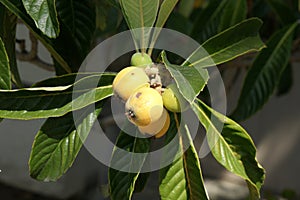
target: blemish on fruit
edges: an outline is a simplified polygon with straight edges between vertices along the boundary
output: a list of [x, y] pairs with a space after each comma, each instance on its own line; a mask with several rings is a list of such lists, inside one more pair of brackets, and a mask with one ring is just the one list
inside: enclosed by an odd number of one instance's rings
[[139, 92], [136, 94], [136, 98], [139, 98], [142, 94], [143, 93]]

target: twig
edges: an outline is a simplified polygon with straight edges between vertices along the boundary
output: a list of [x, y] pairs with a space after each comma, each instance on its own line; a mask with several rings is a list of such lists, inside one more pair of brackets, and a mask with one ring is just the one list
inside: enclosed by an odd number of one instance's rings
[[16, 41], [19, 46], [20, 50], [21, 51], [16, 51], [16, 55], [18, 60], [23, 61], [29, 62], [39, 67], [48, 71], [54, 71], [54, 69], [53, 65], [50, 64], [45, 62], [46, 61], [41, 60], [37, 54], [38, 52], [38, 42], [31, 32], [30, 33], [31, 49], [29, 52], [26, 49], [26, 45], [25, 40], [21, 40], [17, 39]]

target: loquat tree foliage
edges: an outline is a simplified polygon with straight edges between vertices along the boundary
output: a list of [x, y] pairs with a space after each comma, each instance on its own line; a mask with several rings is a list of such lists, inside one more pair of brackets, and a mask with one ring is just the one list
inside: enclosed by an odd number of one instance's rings
[[[209, 199], [209, 195], [206, 191], [201, 169], [201, 161], [196, 150], [190, 128], [180, 117], [185, 107], [193, 112], [202, 126], [206, 129], [207, 142], [214, 157], [224, 168], [245, 180], [249, 189], [249, 199], [259, 199], [261, 190], [265, 177], [265, 171], [256, 159], [256, 147], [251, 137], [239, 123], [250, 117], [262, 108], [275, 91], [279, 94], [287, 93], [292, 83], [292, 69], [291, 65], [293, 53], [299, 49], [299, 12], [300, 4], [298, 0], [127, 0], [76, 0], [70, 1], [56, 0], [0, 0], [0, 118], [21, 120], [46, 119], [34, 139], [29, 161], [30, 176], [38, 181], [56, 181], [71, 167], [105, 104], [114, 94], [129, 101], [126, 106], [130, 121], [139, 127], [137, 134], [149, 133], [156, 128], [151, 137], [141, 138], [121, 131], [115, 143], [117, 147], [131, 153], [149, 153], [156, 133], [160, 132], [158, 139], [163, 140], [166, 145], [175, 140], [175, 144], [164, 152], [164, 156], [172, 159], [172, 162], [160, 169], [159, 192], [162, 200], [193, 199]], [[78, 71], [85, 58], [98, 42], [126, 30], [131, 30], [132, 38], [135, 48], [130, 61], [121, 69], [133, 65], [138, 72], [141, 88], [129, 88], [125, 84], [113, 85], [117, 72], [99, 72], [83, 73]], [[209, 68], [215, 66], [224, 68], [230, 66], [234, 61], [247, 57], [254, 61], [247, 65], [248, 69], [235, 110], [227, 115], [214, 110], [205, 97], [209, 75]], [[27, 87], [22, 80], [22, 75], [18, 71], [17, 60], [20, 54], [31, 54], [24, 49], [19, 53], [15, 46], [21, 42], [16, 36], [16, 28], [19, 23], [25, 24], [29, 30], [33, 41], [37, 40], [44, 45], [53, 58], [53, 65], [49, 67], [56, 72], [56, 76], [36, 83]], [[113, 168], [109, 168], [109, 195], [112, 200], [131, 199], [134, 192], [142, 191], [149, 177], [141, 170], [147, 163], [146, 155], [136, 163], [127, 162], [122, 151], [115, 149], [111, 156], [111, 163], [118, 162], [126, 168], [136, 165], [140, 172], [127, 172]], [[175, 30], [192, 38], [201, 45], [186, 60], [165, 50], [154, 49], [160, 34], [161, 27]], [[159, 116], [149, 114], [150, 118], [164, 119], [162, 123], [153, 125], [146, 130], [145, 126], [155, 122], [143, 123], [137, 120], [138, 112], [132, 105], [140, 95], [146, 95], [136, 108], [142, 107], [149, 101], [161, 107]], [[152, 83], [146, 71], [149, 66], [159, 70], [159, 66], [163, 66], [172, 80], [168, 85], [158, 82]], [[37, 60], [37, 53], [27, 59], [31, 63]], [[90, 83], [97, 81], [97, 86], [91, 87]], [[223, 124], [222, 130], [218, 128], [218, 124]], [[131, 77], [125, 77], [128, 84]], [[74, 113], [80, 118], [74, 120]], [[157, 95], [154, 103], [151, 98]], [[153, 26], [158, 29], [148, 29]], [[140, 112], [146, 114], [145, 109]]]

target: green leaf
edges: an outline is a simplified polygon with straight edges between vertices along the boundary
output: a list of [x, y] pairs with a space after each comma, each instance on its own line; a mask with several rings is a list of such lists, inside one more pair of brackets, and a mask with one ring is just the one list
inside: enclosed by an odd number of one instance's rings
[[59, 23], [57, 17], [56, 9], [55, 4], [55, 0], [32, 0], [30, 1], [26, 0], [22, 0], [24, 6], [27, 12], [31, 17], [34, 21], [37, 27], [38, 28], [46, 35], [51, 38], [55, 38], [58, 36], [59, 32]]
[[178, 2], [178, 0], [164, 0], [161, 5], [159, 11], [157, 18], [157, 20], [155, 24], [155, 27], [158, 29], [155, 29], [153, 34], [152, 39], [150, 46], [150, 48], [151, 50], [154, 46], [156, 42], [161, 30], [160, 28], [164, 28], [163, 27], [165, 24], [171, 13], [175, 7]]
[[186, 18], [190, 18], [189, 17], [191, 14], [194, 8], [195, 0], [186, 0], [184, 1], [180, 1], [178, 5], [178, 12], [183, 16]]
[[3, 40], [4, 45], [6, 49], [6, 53], [8, 54], [10, 68], [12, 81], [16, 86], [21, 88], [22, 86], [22, 82], [19, 73], [16, 60], [16, 51], [15, 47], [16, 47], [15, 43], [16, 31], [17, 17], [7, 9], [0, 3], [0, 23], [1, 21], [0, 28], [0, 36]]
[[191, 137], [188, 129], [187, 125], [181, 124], [181, 126], [178, 130], [178, 116], [172, 116], [171, 125], [167, 134], [165, 143], [167, 144], [172, 141], [172, 145], [165, 149], [163, 156], [169, 159], [174, 157], [173, 163], [166, 167], [160, 170], [160, 184], [159, 189], [162, 200], [175, 200], [199, 199], [204, 200], [209, 199], [206, 193], [203, 181], [200, 163], [198, 156]]
[[56, 118], [48, 118], [37, 134], [34, 141], [29, 161], [30, 176], [38, 180], [47, 182], [50, 181], [55, 181], [63, 175], [72, 165], [77, 155], [97, 118], [103, 106], [103, 103], [97, 104], [95, 110], [93, 107], [85, 108], [76, 112], [76, 119], [73, 118], [73, 113], [69, 113], [63, 116]]
[[167, 60], [166, 53], [163, 51], [161, 54], [162, 61], [169, 72], [174, 79], [179, 90], [187, 101], [191, 103], [195, 100], [196, 96], [198, 96], [205, 86], [207, 84], [209, 77], [207, 69], [199, 69], [194, 67], [173, 65]]
[[211, 37], [217, 34], [218, 30], [218, 27], [224, 13], [224, 8], [226, 5], [228, 0], [222, 0], [221, 2], [218, 0], [210, 0], [207, 6], [197, 15], [195, 20], [193, 29], [191, 33], [191, 36], [201, 44], [202, 43]]
[[293, 83], [293, 71], [291, 63], [290, 62], [282, 73], [280, 79], [280, 80], [277, 87], [277, 91], [276, 95], [279, 96], [284, 95], [288, 93], [292, 87]]
[[227, 4], [224, 8], [223, 15], [222, 17], [218, 28], [219, 32], [224, 30], [246, 19], [247, 15], [247, 1], [245, 0], [238, 0], [240, 1], [232, 0], [227, 0]]
[[61, 21], [61, 30], [62, 32], [58, 39], [55, 43], [61, 50], [61, 54], [64, 55], [72, 67], [73, 68], [72, 72], [76, 72], [87, 55], [91, 49], [94, 35], [96, 27], [96, 10], [94, 5], [93, 0], [89, 0], [84, 3], [80, 0], [57, 0], [56, 4], [57, 8], [58, 15]]
[[[31, 88], [16, 90], [0, 90], [0, 118], [4, 118], [25, 120], [41, 118], [56, 117], [64, 115], [69, 112], [74, 110], [78, 110], [89, 105], [102, 100], [112, 95], [112, 86], [110, 85], [114, 77], [111, 75], [101, 75], [101, 80], [99, 76], [91, 76], [80, 80], [73, 85], [58, 87]], [[94, 85], [99, 81], [98, 86]]]
[[260, 51], [264, 46], [264, 45], [259, 36], [259, 30], [263, 22], [257, 18], [251, 18], [246, 20], [228, 29], [209, 39], [190, 56], [185, 63], [186, 64], [188, 62], [197, 67], [200, 68], [218, 65], [231, 60], [237, 57], [250, 52], [256, 51]]
[[146, 172], [148, 173], [139, 173], [139, 174], [134, 186], [134, 193], [138, 193], [143, 191], [146, 185], [148, 179], [150, 175], [150, 172]]
[[103, 76], [107, 76], [111, 77], [111, 80], [116, 74], [117, 73], [104, 72], [106, 73], [94, 72], [81, 72], [77, 73], [74, 73], [66, 74], [59, 76], [52, 77], [41, 81], [36, 83], [30, 87], [51, 87], [66, 86], [74, 84], [75, 81], [87, 77], [99, 76], [97, 77]]
[[176, 12], [172, 12], [166, 24], [166, 28], [169, 29], [171, 29], [187, 35], [189, 35], [193, 26], [192, 22], [191, 21], [180, 14]]
[[277, 0], [267, 0], [267, 1], [274, 11], [278, 17], [280, 21], [283, 25], [289, 24], [294, 22], [297, 20], [297, 16], [295, 15], [293, 11], [288, 5], [286, 2], [287, 1]]
[[[141, 156], [132, 153], [147, 153], [150, 149], [150, 138], [140, 138], [131, 136], [124, 132], [121, 132], [117, 139], [116, 146], [120, 148], [120, 149], [115, 148], [112, 155], [111, 166], [124, 170], [120, 171], [113, 168], [109, 168], [109, 173], [110, 197], [113, 200], [126, 200], [131, 199], [139, 173], [131, 172], [131, 173], [126, 171], [131, 171], [132, 168], [137, 168], [141, 169], [146, 159], [146, 154], [138, 154]], [[138, 134], [138, 131], [135, 132]]]
[[[23, 5], [21, 0], [0, 0], [0, 4], [1, 3], [8, 9], [24, 22], [25, 25], [31, 30], [35, 37], [41, 41], [46, 48], [47, 48], [54, 58], [60, 65], [65, 71], [70, 73], [72, 71], [70, 68], [69, 63], [64, 59], [66, 58], [62, 56], [66, 50], [70, 48], [71, 47], [65, 48], [67, 46], [63, 40], [59, 40], [61, 41], [51, 39], [44, 35], [36, 26], [34, 22], [30, 16], [27, 13]], [[58, 41], [56, 45], [55, 41]], [[14, 46], [16, 45], [13, 42]]]
[[199, 99], [192, 105], [192, 108], [202, 124], [205, 128], [207, 132], [207, 141], [213, 155], [218, 162], [222, 165], [229, 171], [239, 176], [244, 179], [247, 183], [249, 188], [250, 194], [251, 199], [259, 199], [260, 193], [260, 189], [263, 183], [265, 175], [264, 174], [264, 170], [256, 160], [256, 149], [254, 144], [251, 138], [243, 128], [238, 124], [232, 120], [214, 110], [206, 105]]
[[280, 79], [280, 77], [287, 65], [289, 60], [294, 32], [298, 24], [295, 23], [276, 32], [270, 39], [267, 43], [267, 48], [260, 52], [246, 76], [237, 107], [233, 113], [232, 118], [238, 121], [243, 120], [247, 118], [259, 110], [266, 103], [269, 98], [273, 93]]
[[7, 55], [5, 47], [0, 37], [0, 89], [4, 89], [8, 90], [11, 89], [11, 76], [9, 62], [8, 55]]
[[[131, 30], [136, 46], [137, 49], [139, 49], [137, 44], [139, 43], [140, 44], [140, 48], [141, 48], [143, 52], [147, 46], [148, 48], [148, 45], [150, 37], [151, 29], [145, 29], [145, 27], [153, 27], [154, 23], [156, 19], [159, 6], [159, 0], [120, 0], [120, 2], [123, 14], [130, 29], [136, 29], [138, 30]], [[138, 29], [136, 28], [141, 28], [140, 30]]]

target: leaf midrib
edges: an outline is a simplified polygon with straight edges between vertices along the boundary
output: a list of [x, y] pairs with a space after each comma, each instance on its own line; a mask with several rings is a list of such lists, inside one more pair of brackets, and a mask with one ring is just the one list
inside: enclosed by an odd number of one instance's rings
[[[235, 156], [235, 154], [227, 143], [223, 137], [216, 128], [213, 123], [210, 123], [210, 121], [208, 117], [207, 116], [203, 110], [202, 112], [202, 108], [201, 110], [196, 103], [197, 102], [193, 102], [195, 108], [196, 106], [196, 108], [202, 115], [203, 116], [205, 117], [206, 121], [208, 121], [211, 126], [212, 127], [213, 127], [215, 134], [216, 132], [219, 136], [219, 139], [221, 139], [223, 144], [225, 144], [229, 150], [229, 151], [231, 155], [235, 160], [235, 162], [240, 162], [240, 160], [238, 160]], [[255, 185], [247, 176], [239, 174], [242, 177], [249, 181], [250, 183]], [[243, 172], [246, 174], [244, 171], [245, 171], [243, 168]], [[201, 103], [199, 100], [198, 101]]]

